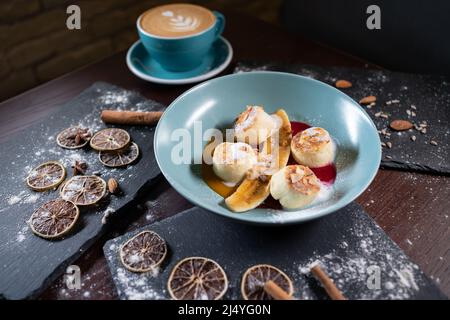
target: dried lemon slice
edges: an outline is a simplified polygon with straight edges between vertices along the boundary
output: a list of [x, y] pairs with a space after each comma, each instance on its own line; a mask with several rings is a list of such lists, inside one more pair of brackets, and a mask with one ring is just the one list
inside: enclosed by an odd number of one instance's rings
[[94, 149], [100, 151], [117, 151], [123, 149], [129, 145], [130, 141], [130, 137], [127, 131], [117, 128], [108, 128], [101, 130], [94, 134], [90, 141], [90, 146]]
[[43, 238], [57, 238], [69, 232], [75, 224], [79, 216], [79, 209], [74, 203], [61, 199], [55, 199], [45, 203], [32, 214], [29, 224], [32, 231], [37, 235]]
[[61, 197], [65, 200], [71, 201], [75, 204], [81, 206], [91, 205], [96, 203], [105, 195], [106, 191], [106, 182], [101, 178], [97, 176], [74, 176], [66, 181], [60, 191]]
[[176, 264], [169, 277], [168, 284], [168, 289], [172, 298], [176, 300], [217, 300], [223, 297], [228, 287], [228, 280], [224, 271], [220, 265], [214, 261], [210, 259], [202, 257], [190, 257], [182, 260]]
[[66, 175], [66, 171], [63, 165], [56, 161], [50, 161], [41, 164], [35, 168], [31, 170], [29, 174], [26, 179], [27, 185], [32, 189], [36, 191], [45, 191], [57, 187], [64, 179]]
[[132, 142], [131, 145], [122, 151], [112, 151], [108, 152], [102, 151], [99, 152], [99, 159], [102, 164], [109, 167], [118, 167], [125, 166], [132, 163], [138, 158], [139, 154], [139, 149], [136, 143]]
[[91, 134], [87, 128], [83, 128], [75, 126], [67, 128], [62, 131], [57, 135], [56, 140], [57, 144], [63, 148], [70, 149], [75, 149], [84, 147], [88, 143], [91, 138]]
[[125, 242], [120, 248], [120, 258], [123, 265], [129, 270], [133, 272], [147, 272], [152, 270], [161, 264], [167, 253], [167, 247], [165, 241], [156, 233], [152, 231], [143, 231]]
[[264, 287], [265, 283], [271, 280], [292, 297], [293, 291], [293, 285], [291, 280], [284, 272], [273, 266], [265, 264], [259, 264], [251, 267], [244, 273], [241, 284], [241, 291], [242, 295], [245, 300], [274, 300], [271, 296], [265, 292]]

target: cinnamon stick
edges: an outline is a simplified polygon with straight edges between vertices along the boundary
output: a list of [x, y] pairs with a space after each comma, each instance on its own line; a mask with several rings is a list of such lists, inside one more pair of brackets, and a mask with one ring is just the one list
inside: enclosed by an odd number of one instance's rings
[[101, 111], [101, 118], [103, 122], [111, 124], [136, 125], [152, 125], [156, 124], [159, 120], [163, 112], [161, 111], [148, 111], [144, 112], [140, 111], [128, 111], [106, 110]]
[[293, 297], [286, 292], [274, 282], [271, 279], [264, 284], [264, 291], [276, 300], [293, 300]]
[[321, 283], [325, 290], [328, 294], [332, 300], [347, 300], [347, 299], [338, 288], [337, 288], [332, 279], [330, 279], [328, 275], [323, 271], [318, 263], [311, 267], [311, 271], [314, 275]]

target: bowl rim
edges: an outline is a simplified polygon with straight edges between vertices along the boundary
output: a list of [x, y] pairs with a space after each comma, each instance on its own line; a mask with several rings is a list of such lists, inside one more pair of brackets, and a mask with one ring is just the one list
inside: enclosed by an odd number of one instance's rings
[[160, 160], [159, 141], [158, 137], [161, 125], [167, 115], [167, 111], [174, 109], [178, 102], [191, 93], [213, 83], [221, 81], [225, 79], [251, 75], [276, 75], [295, 78], [301, 78], [304, 80], [313, 82], [320, 86], [330, 89], [342, 97], [352, 102], [353, 106], [360, 110], [374, 131], [377, 132], [376, 126], [366, 111], [362, 108], [360, 104], [343, 92], [332, 86], [324, 82], [308, 77], [292, 73], [273, 71], [253, 71], [231, 74], [208, 80], [196, 85], [182, 93], [174, 100], [170, 104], [165, 110], [156, 126], [154, 137], [154, 148], [155, 158], [160, 170], [171, 186], [187, 200], [195, 205], [219, 215], [228, 218], [241, 222], [258, 225], [268, 225], [272, 226], [281, 225], [289, 225], [301, 223], [322, 217], [329, 214], [333, 213], [346, 206], [359, 197], [371, 184], [378, 172], [381, 161], [382, 154], [381, 149], [381, 141], [378, 134], [375, 135], [379, 146], [376, 158], [371, 171], [362, 187], [347, 199], [343, 198], [338, 202], [326, 207], [316, 210], [316, 212], [306, 216], [296, 217], [279, 221], [272, 219], [264, 219], [248, 216], [245, 212], [237, 213], [230, 211], [226, 213], [215, 210], [215, 206], [211, 206], [195, 199], [191, 198], [188, 190], [171, 177], [164, 168]]

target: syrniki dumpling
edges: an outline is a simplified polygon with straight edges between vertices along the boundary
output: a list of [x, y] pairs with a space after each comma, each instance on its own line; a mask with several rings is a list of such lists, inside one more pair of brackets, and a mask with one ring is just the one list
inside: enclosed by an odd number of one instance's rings
[[225, 142], [216, 146], [213, 155], [213, 169], [215, 174], [225, 182], [236, 183], [240, 182], [244, 177], [249, 169], [251, 169], [257, 162], [257, 153], [251, 146], [245, 143], [237, 142], [239, 143]]
[[265, 112], [263, 108], [259, 106], [247, 106], [246, 110], [239, 114], [234, 124], [234, 131], [237, 141], [247, 143], [256, 146], [267, 140], [278, 128], [279, 124], [277, 122], [272, 116]]
[[310, 168], [302, 165], [290, 165], [285, 167], [272, 176], [270, 184], [270, 192], [273, 198], [280, 201], [280, 203], [284, 208], [291, 209], [298, 209], [309, 205], [316, 197], [320, 190], [320, 182]]
[[318, 127], [312, 127], [298, 133], [292, 138], [291, 145], [291, 151], [293, 157], [297, 163], [313, 168], [322, 167], [332, 162], [334, 158], [334, 149], [333, 142], [329, 134], [325, 129]]

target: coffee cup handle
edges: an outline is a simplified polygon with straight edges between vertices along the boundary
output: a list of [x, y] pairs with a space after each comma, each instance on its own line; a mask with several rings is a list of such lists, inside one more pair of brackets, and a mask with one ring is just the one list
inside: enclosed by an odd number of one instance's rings
[[217, 39], [222, 33], [224, 29], [225, 25], [225, 16], [219, 12], [217, 11], [213, 11], [213, 13], [216, 17], [215, 32], [215, 38]]

